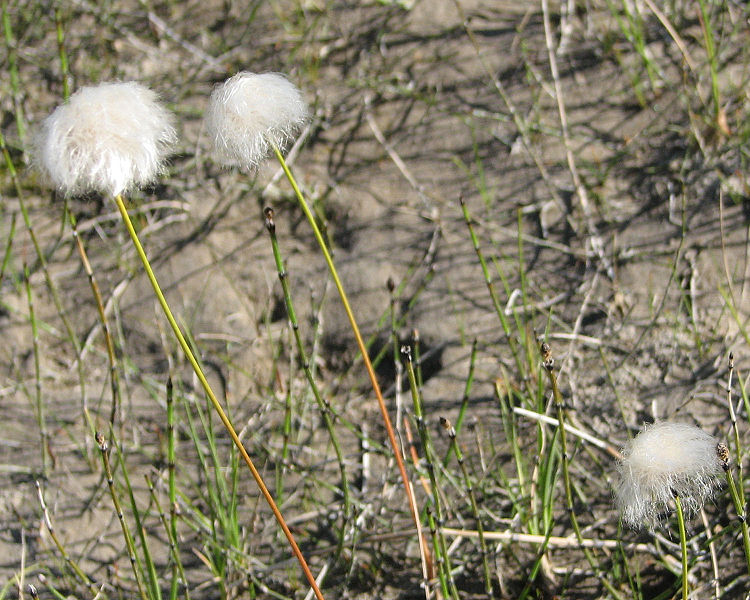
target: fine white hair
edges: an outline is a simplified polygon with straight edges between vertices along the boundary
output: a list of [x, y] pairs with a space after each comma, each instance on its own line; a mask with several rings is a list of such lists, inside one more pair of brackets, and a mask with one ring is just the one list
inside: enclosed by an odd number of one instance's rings
[[36, 137], [33, 150], [36, 161], [58, 189], [65, 193], [73, 194], [92, 191], [114, 196], [132, 188], [142, 186], [154, 180], [163, 168], [166, 157], [177, 140], [173, 115], [159, 103], [156, 93], [136, 82], [110, 82], [92, 86], [83, 87], [73, 94], [67, 102], [57, 107], [44, 121]]
[[248, 169], [257, 166], [273, 147], [280, 149], [297, 134], [308, 119], [308, 109], [299, 89], [283, 75], [278, 73], [261, 73], [239, 72], [215, 88], [210, 97], [205, 117], [205, 126], [213, 146], [215, 160], [226, 166], [237, 166]]
[[625, 523], [634, 528], [659, 524], [659, 515], [668, 509], [677, 495], [687, 516], [697, 512], [714, 493], [720, 485], [719, 475], [722, 470], [722, 462], [717, 453], [717, 440], [699, 428], [689, 424], [664, 421], [647, 426], [625, 446], [622, 452], [623, 457], [619, 465], [620, 480], [616, 490], [616, 502]]

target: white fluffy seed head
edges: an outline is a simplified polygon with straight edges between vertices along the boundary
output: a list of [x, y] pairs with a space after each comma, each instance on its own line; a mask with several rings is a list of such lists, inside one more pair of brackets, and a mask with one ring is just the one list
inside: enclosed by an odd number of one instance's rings
[[162, 169], [167, 155], [177, 140], [172, 114], [160, 104], [154, 92], [136, 82], [111, 82], [79, 89], [67, 102], [57, 107], [44, 122], [36, 138], [33, 150], [36, 162], [62, 192], [73, 194], [94, 190], [112, 196], [153, 181]]
[[248, 169], [258, 165], [274, 145], [280, 149], [297, 134], [308, 119], [308, 109], [299, 89], [284, 76], [277, 73], [258, 74], [247, 72], [240, 72], [215, 88], [211, 95], [205, 117], [205, 125], [213, 146], [215, 159], [225, 166], [237, 166]]
[[720, 486], [719, 475], [722, 471], [722, 462], [717, 453], [717, 440], [697, 427], [688, 424], [664, 421], [647, 426], [623, 448], [623, 458], [619, 465], [620, 479], [616, 492], [616, 501], [624, 522], [635, 529], [645, 525], [654, 526], [660, 523], [659, 515], [669, 508], [675, 496], [679, 496], [684, 511], [688, 516], [698, 511]]

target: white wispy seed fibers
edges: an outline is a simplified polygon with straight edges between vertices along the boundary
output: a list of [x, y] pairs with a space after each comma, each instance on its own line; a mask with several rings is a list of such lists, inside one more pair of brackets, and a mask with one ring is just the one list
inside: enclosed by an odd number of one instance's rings
[[720, 485], [719, 475], [722, 471], [722, 463], [717, 454], [717, 440], [697, 427], [683, 423], [663, 421], [647, 426], [623, 448], [623, 457], [619, 466], [620, 480], [616, 490], [616, 502], [625, 523], [635, 529], [645, 525], [658, 525], [660, 514], [669, 509], [675, 496], [679, 496], [686, 516], [697, 512]]
[[205, 125], [213, 146], [215, 159], [224, 166], [237, 166], [248, 169], [258, 165], [274, 145], [280, 149], [297, 134], [308, 119], [308, 109], [299, 89], [284, 76], [277, 73], [258, 74], [247, 72], [240, 72], [215, 88], [210, 97], [205, 117]]
[[73, 194], [94, 190], [112, 196], [153, 181], [162, 169], [167, 155], [177, 140], [172, 114], [161, 105], [156, 94], [141, 84], [134, 82], [111, 82], [81, 88], [45, 120], [36, 138], [33, 150], [36, 162], [62, 192]]

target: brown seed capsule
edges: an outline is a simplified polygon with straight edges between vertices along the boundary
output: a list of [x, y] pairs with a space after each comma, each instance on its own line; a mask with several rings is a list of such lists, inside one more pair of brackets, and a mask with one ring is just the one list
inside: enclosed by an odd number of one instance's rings
[[729, 450], [726, 444], [722, 442], [717, 444], [716, 449], [717, 455], [719, 459], [723, 464], [725, 468], [728, 466], [730, 459]]
[[271, 207], [267, 207], [263, 210], [265, 218], [265, 225], [268, 231], [272, 233], [275, 231], [274, 211]]
[[456, 432], [455, 429], [450, 421], [446, 418], [441, 416], [439, 419], [441, 425], [446, 431], [449, 437], [453, 440], [456, 436]]

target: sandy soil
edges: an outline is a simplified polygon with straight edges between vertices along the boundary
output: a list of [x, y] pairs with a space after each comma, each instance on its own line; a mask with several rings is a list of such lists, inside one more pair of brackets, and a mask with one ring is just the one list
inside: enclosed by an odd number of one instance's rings
[[[455, 418], [465, 383], [473, 339], [479, 347], [469, 420], [476, 432], [500, 427], [493, 400], [495, 380], [508, 373], [508, 387], [521, 384], [458, 205], [465, 199], [509, 319], [515, 313], [528, 334], [548, 332], [566, 398], [580, 425], [617, 447], [644, 421], [670, 417], [693, 421], [720, 437], [729, 432], [724, 403], [728, 353], [733, 350], [740, 377], [748, 376], [750, 294], [744, 138], [745, 96], [734, 92], [746, 83], [744, 52], [722, 54], [730, 136], [722, 136], [695, 115], [711, 101], [708, 78], [695, 74], [696, 97], [687, 97], [680, 82], [686, 72], [680, 51], [655, 19], [648, 22], [648, 49], [662, 73], [645, 106], [637, 104], [630, 75], [642, 68], [602, 6], [568, 15], [553, 7], [556, 45], [563, 25], [566, 45], [556, 55], [570, 147], [580, 181], [575, 181], [567, 158], [539, 6], [505, 2], [462, 2], [474, 46], [452, 1], [416, 0], [407, 11], [382, 3], [306, 3], [295, 13], [284, 3], [259, 3], [251, 19], [242, 3], [201, 2], [157, 3], [150, 16], [139, 2], [113, 2], [108, 10], [86, 2], [62, 3], [73, 88], [104, 79], [139, 79], [156, 89], [179, 115], [182, 140], [168, 177], [138, 198], [143, 239], [175, 312], [193, 334], [215, 382], [272, 480], [285, 390], [302, 379], [289, 373], [291, 342], [261, 208], [273, 206], [303, 329], [310, 344], [317, 323], [317, 362], [325, 392], [345, 418], [385, 440], [343, 314], [310, 231], [272, 161], [250, 176], [220, 169], [210, 161], [200, 119], [212, 85], [239, 69], [283, 71], [302, 87], [315, 115], [292, 165], [305, 192], [324, 216], [338, 266], [364, 330], [380, 349], [389, 337], [387, 280], [397, 283], [402, 341], [418, 329], [427, 358], [423, 392], [429, 423], [437, 431], [437, 417]], [[20, 170], [24, 195], [73, 330], [85, 344], [85, 391], [80, 388], [74, 354], [20, 217], [19, 204], [6, 170], [2, 172], [2, 247], [6, 246], [13, 214], [17, 230], [2, 287], [0, 499], [0, 580], [9, 582], [22, 565], [49, 564], [50, 538], [42, 526], [34, 481], [39, 477], [40, 457], [34, 400], [35, 367], [23, 266], [28, 263], [35, 312], [39, 320], [41, 384], [55, 464], [45, 491], [59, 534], [95, 577], [104, 577], [112, 557], [121, 556], [116, 522], [98, 477], [81, 457], [93, 448], [79, 413], [84, 397], [101, 427], [110, 411], [108, 366], [93, 298], [56, 200], [30, 169]], [[196, 389], [168, 334], [110, 202], [87, 197], [70, 201], [112, 321], [122, 365], [124, 442], [132, 459], [131, 479], [153, 471], [164, 429], [162, 387], [169, 369], [181, 376], [184, 389]], [[38, 123], [61, 99], [60, 69], [50, 14], [10, 2], [10, 11], [19, 41], [22, 105], [29, 124]], [[401, 571], [402, 580], [353, 583], [340, 597], [419, 597], [417, 563]], [[18, 165], [24, 163], [7, 83], [2, 83], [3, 130]], [[610, 535], [614, 528], [609, 489], [594, 487], [590, 519]], [[678, 24], [696, 61], [703, 61], [697, 21]], [[379, 370], [394, 410], [394, 368], [387, 357]], [[312, 454], [326, 442], [325, 433], [311, 426], [308, 440]], [[355, 462], [360, 444], [351, 431], [343, 441]], [[211, 577], [196, 559], [190, 567], [197, 583]], [[397, 480], [385, 463], [373, 486]], [[270, 539], [273, 525], [253, 522], [247, 526]], [[397, 556], [416, 554], [399, 539]], [[301, 449], [296, 459], [310, 465], [315, 458]], [[299, 525], [311, 538], [321, 524]], [[737, 47], [747, 41], [747, 29], [737, 32]], [[385, 495], [372, 510], [387, 506]]]

